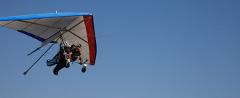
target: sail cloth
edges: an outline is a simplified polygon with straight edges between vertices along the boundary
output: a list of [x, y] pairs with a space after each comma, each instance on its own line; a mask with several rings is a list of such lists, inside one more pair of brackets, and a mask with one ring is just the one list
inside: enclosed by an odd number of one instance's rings
[[45, 46], [46, 44], [54, 42], [61, 43], [63, 41], [70, 45], [81, 45], [81, 57], [82, 61], [86, 64], [94, 65], [95, 64], [96, 54], [96, 41], [94, 27], [93, 19], [93, 15], [89, 13], [47, 13], [45, 14], [33, 14], [29, 15], [13, 16], [0, 18], [0, 26], [9, 28], [15, 30], [31, 37], [42, 42], [41, 46]]

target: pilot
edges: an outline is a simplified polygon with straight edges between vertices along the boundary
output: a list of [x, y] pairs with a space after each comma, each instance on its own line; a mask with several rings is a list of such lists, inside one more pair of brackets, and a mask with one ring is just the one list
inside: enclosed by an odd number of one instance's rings
[[56, 65], [54, 69], [53, 70], [54, 75], [58, 75], [58, 73], [61, 69], [65, 67], [65, 68], [69, 68], [70, 66], [71, 57], [72, 53], [69, 46], [62, 46], [64, 47], [60, 47], [60, 51], [52, 58], [54, 59], [48, 60], [47, 61], [47, 65], [50, 66]]

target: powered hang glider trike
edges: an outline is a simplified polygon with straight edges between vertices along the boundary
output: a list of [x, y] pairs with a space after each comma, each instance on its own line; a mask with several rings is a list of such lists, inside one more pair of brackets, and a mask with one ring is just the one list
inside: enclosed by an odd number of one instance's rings
[[55, 12], [57, 13], [36, 14], [26, 15], [16, 16], [4, 17], [0, 18], [0, 26], [3, 27], [9, 28], [31, 37], [41, 42], [41, 45], [37, 48], [28, 54], [29, 55], [30, 55], [48, 44], [51, 44], [43, 54], [22, 74], [26, 75], [31, 68], [46, 54], [53, 45], [57, 43], [60, 47], [61, 47], [67, 44], [70, 45], [81, 45], [80, 58], [83, 62], [82, 64], [84, 69], [85, 68], [89, 65], [93, 65], [95, 64], [96, 56], [96, 41], [94, 28], [93, 15], [90, 13], [59, 13]]

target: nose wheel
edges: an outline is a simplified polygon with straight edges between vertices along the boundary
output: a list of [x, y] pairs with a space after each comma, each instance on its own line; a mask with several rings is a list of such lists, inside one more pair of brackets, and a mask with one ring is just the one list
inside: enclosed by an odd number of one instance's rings
[[84, 74], [86, 71], [86, 66], [83, 66], [81, 70]]
[[82, 73], [85, 73], [87, 69], [87, 64], [83, 64], [82, 70], [81, 68]]

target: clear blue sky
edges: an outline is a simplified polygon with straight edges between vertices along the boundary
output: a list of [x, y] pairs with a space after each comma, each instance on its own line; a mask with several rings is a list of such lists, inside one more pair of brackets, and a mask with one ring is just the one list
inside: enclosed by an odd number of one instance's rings
[[90, 12], [94, 13], [97, 42], [98, 50], [97, 55], [96, 66], [90, 67], [87, 73], [82, 74], [80, 65], [74, 64], [69, 68], [61, 71], [59, 76], [53, 76], [52, 71], [53, 67], [46, 67], [45, 60], [52, 57], [57, 51], [57, 46], [52, 50], [32, 69], [26, 77], [21, 74], [37, 59], [35, 58], [45, 51], [42, 49], [31, 57], [25, 55], [40, 45], [40, 42], [15, 31], [4, 28], [0, 28], [0, 43], [1, 41], [0, 58], [0, 98], [240, 98], [240, 25], [240, 0], [20, 0], [2, 0], [0, 4], [0, 17], [9, 16], [38, 13], [59, 12]]

